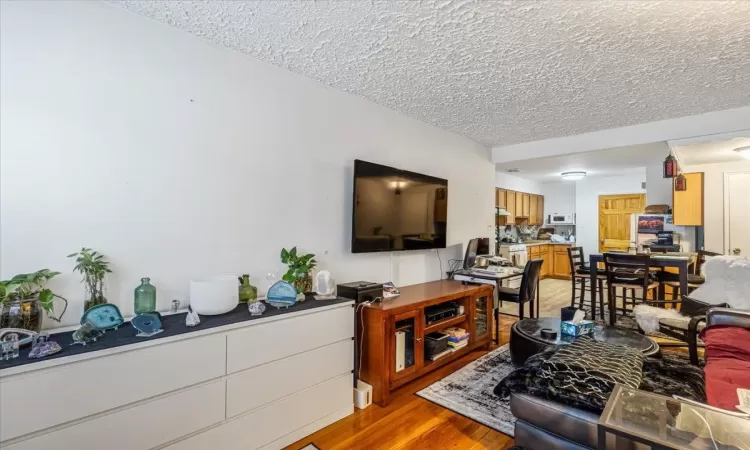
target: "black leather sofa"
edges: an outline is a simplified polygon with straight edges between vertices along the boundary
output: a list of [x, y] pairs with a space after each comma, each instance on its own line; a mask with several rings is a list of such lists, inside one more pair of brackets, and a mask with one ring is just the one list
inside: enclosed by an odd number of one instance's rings
[[[589, 449], [599, 449], [597, 429], [599, 415], [526, 394], [512, 394], [510, 404], [512, 413], [517, 419], [515, 426], [515, 445], [534, 450]], [[726, 325], [750, 328], [750, 311], [745, 311], [722, 308], [710, 309], [707, 315], [707, 325]], [[646, 449], [650, 447], [607, 433], [606, 449], [616, 450]]]

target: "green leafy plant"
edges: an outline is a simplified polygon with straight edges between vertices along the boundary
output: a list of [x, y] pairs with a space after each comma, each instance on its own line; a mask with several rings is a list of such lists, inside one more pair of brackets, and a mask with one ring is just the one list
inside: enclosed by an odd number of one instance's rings
[[[51, 319], [59, 322], [67, 307], [67, 300], [60, 296], [52, 292], [52, 290], [46, 287], [47, 281], [60, 274], [60, 272], [54, 272], [47, 269], [43, 269], [36, 272], [25, 274], [20, 274], [15, 276], [9, 280], [4, 281], [0, 281], [0, 303], [39, 299], [39, 304], [48, 314]], [[55, 298], [59, 298], [65, 301], [65, 308], [58, 318], [51, 316], [54, 311], [54, 304], [53, 302]]]
[[311, 286], [311, 280], [309, 274], [312, 269], [317, 265], [314, 254], [310, 254], [298, 255], [296, 246], [289, 250], [281, 249], [281, 262], [288, 265], [288, 271], [281, 277], [285, 281], [294, 284], [298, 292], [305, 292], [305, 285], [308, 284]]
[[104, 255], [89, 248], [84, 247], [79, 252], [68, 255], [68, 258], [75, 258], [76, 264], [74, 268], [74, 272], [79, 272], [82, 276], [82, 283], [85, 283], [89, 298], [85, 303], [85, 309], [100, 304], [107, 303], [104, 293], [104, 278], [106, 274], [112, 272], [109, 268], [109, 262], [104, 259]]

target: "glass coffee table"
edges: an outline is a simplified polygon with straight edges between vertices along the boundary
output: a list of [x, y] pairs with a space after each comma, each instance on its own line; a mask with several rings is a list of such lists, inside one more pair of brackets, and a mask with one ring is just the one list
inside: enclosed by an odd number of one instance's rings
[[612, 393], [598, 423], [598, 449], [606, 449], [606, 434], [611, 433], [660, 449], [750, 450], [750, 419], [719, 410], [708, 406], [684, 401], [639, 390], [634, 390], [618, 384]]
[[[573, 336], [562, 335], [560, 331], [561, 320], [557, 318], [546, 318], [523, 319], [512, 324], [510, 336], [510, 353], [513, 364], [517, 367], [521, 365], [530, 357], [540, 352], [549, 345], [567, 345], [577, 338]], [[589, 336], [598, 341], [627, 346], [641, 351], [644, 355], [649, 356], [657, 354], [660, 350], [659, 345], [647, 336], [624, 328], [609, 326], [597, 323], [594, 328], [594, 332]], [[555, 339], [549, 339], [543, 336], [541, 332], [544, 328], [556, 331], [557, 335]]]

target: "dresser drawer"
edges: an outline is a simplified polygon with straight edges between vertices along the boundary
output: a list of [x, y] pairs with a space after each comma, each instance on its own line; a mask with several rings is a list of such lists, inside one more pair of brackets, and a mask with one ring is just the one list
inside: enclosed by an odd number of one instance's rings
[[227, 380], [227, 417], [231, 417], [248, 411], [330, 379], [352, 371], [354, 354], [353, 339], [346, 340], [293, 356], [261, 365], [232, 375]]
[[[225, 371], [226, 337], [221, 334], [218, 334], [150, 347], [12, 376], [0, 379], [0, 439], [6, 440], [112, 409], [222, 376]], [[136, 430], [128, 426], [130, 432]]]
[[[347, 375], [324, 382], [292, 396], [228, 421], [219, 426], [169, 446], [166, 450], [204, 450], [208, 449], [225, 450], [252, 450], [272, 442], [309, 424], [343, 408], [352, 407], [352, 375]], [[305, 376], [301, 371], [298, 376]]]
[[[225, 389], [223, 379], [202, 386], [190, 389], [93, 419], [11, 445], [2, 449], [10, 450], [70, 449], [81, 450], [145, 450], [161, 445], [220, 422], [224, 420], [225, 404]], [[33, 421], [33, 414], [28, 419]]]
[[354, 336], [354, 309], [348, 304], [342, 307], [321, 312], [317, 312], [284, 320], [283, 323], [276, 321], [229, 332], [227, 336], [227, 373], [232, 373], [341, 341]]

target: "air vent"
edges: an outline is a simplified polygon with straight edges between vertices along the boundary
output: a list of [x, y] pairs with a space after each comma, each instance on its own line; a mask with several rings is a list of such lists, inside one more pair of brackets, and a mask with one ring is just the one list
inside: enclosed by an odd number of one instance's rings
[[642, 182], [641, 185], [641, 189], [644, 189], [645, 191], [646, 187], [646, 182]]
[[520, 169], [516, 168], [510, 168], [505, 170], [507, 171], [505, 172], [510, 173], [516, 173], [520, 172]]

